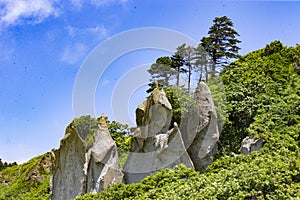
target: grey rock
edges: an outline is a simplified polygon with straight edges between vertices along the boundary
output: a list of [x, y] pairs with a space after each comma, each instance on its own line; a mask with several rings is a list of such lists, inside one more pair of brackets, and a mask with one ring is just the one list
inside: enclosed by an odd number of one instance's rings
[[87, 193], [93, 193], [100, 192], [109, 185], [118, 182], [122, 182], [123, 178], [123, 175], [119, 168], [117, 147], [110, 135], [105, 120], [104, 115], [100, 120], [100, 124], [95, 136], [94, 142], [89, 150], [84, 141], [72, 125], [67, 128], [66, 133], [60, 144], [60, 148], [58, 150], [54, 150], [52, 173], [51, 182], [51, 199], [54, 200], [62, 200], [60, 199], [68, 200], [80, 195]]
[[103, 128], [100, 126], [95, 136], [95, 141], [92, 147], [88, 150], [86, 158], [86, 163], [84, 169], [86, 175], [87, 187], [87, 193], [96, 193], [101, 191], [109, 185], [113, 183], [122, 182], [123, 178], [123, 174], [120, 172], [119, 168], [117, 147], [115, 143], [111, 137], [107, 128]]
[[259, 150], [264, 146], [265, 140], [261, 138], [255, 139], [252, 137], [247, 136], [247, 137], [243, 139], [242, 144], [240, 150], [241, 153], [245, 155], [246, 155], [254, 151], [258, 151]]
[[151, 173], [155, 173], [163, 168], [171, 168], [178, 164], [183, 163], [187, 166], [193, 168], [193, 164], [185, 149], [180, 130], [175, 123], [173, 129], [169, 130], [172, 118], [172, 107], [167, 98], [163, 90], [156, 88], [154, 90], [143, 104], [139, 105], [136, 111], [136, 121], [138, 126], [134, 132], [131, 147], [131, 151], [125, 164], [123, 170], [125, 183], [135, 183], [140, 181]]
[[219, 139], [220, 134], [218, 128], [218, 122], [217, 115], [212, 98], [210, 89], [204, 82], [200, 82], [197, 87], [194, 94], [196, 102], [196, 105], [191, 108], [188, 113], [186, 119], [183, 120], [183, 124], [181, 129], [183, 133], [183, 139], [188, 152], [192, 160], [196, 170], [204, 172], [207, 166], [211, 164], [213, 160], [213, 156], [217, 150], [217, 143]]
[[76, 130], [70, 127], [66, 131], [64, 138], [60, 141], [60, 147], [58, 150], [54, 150], [54, 159], [52, 167], [51, 190], [52, 194], [51, 195], [51, 200], [59, 200], [64, 199], [66, 200], [74, 198], [77, 196], [85, 193], [83, 185], [85, 179], [85, 175], [83, 170], [83, 166], [85, 163], [85, 157], [86, 147], [84, 142], [81, 138]]

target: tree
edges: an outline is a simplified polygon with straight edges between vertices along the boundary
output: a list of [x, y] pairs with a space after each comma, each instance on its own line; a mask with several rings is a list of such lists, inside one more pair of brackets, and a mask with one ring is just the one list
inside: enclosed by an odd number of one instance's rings
[[169, 81], [175, 77], [176, 81], [176, 86], [179, 86], [180, 74], [180, 73], [184, 73], [187, 72], [185, 68], [184, 70], [184, 65], [185, 61], [182, 55], [181, 56], [178, 50], [178, 46], [177, 51], [177, 52], [170, 57], [167, 56], [158, 58], [155, 63], [151, 65], [150, 69], [148, 71], [151, 75], [150, 83], [148, 84], [150, 88], [145, 92], [149, 93], [152, 92], [154, 88], [155, 82], [157, 82], [159, 86], [159, 87], [164, 88], [170, 86]]
[[107, 125], [111, 136], [116, 143], [117, 147], [125, 151], [129, 151], [130, 150], [129, 135], [129, 128], [127, 124], [122, 124], [116, 121], [113, 121], [111, 122], [107, 120]]
[[194, 50], [193, 63], [195, 67], [199, 73], [199, 78], [198, 82], [201, 82], [203, 75], [203, 71], [204, 69], [205, 77], [205, 81], [208, 81], [208, 74], [209, 74], [208, 70], [208, 66], [210, 63], [209, 55], [207, 51], [199, 44], [196, 49], [195, 47]]
[[157, 84], [159, 88], [163, 88], [163, 85], [159, 84], [161, 83], [156, 82], [152, 82], [148, 84], [149, 88], [146, 90], [146, 93], [150, 93], [155, 89], [156, 85]]
[[211, 71], [211, 75], [213, 78], [216, 74], [216, 68], [221, 68], [225, 66], [229, 63], [230, 59], [237, 58], [239, 57], [238, 52], [241, 49], [237, 46], [241, 41], [236, 38], [239, 34], [233, 28], [233, 22], [226, 16], [221, 17], [217, 17], [213, 20], [213, 24], [210, 28], [208, 32], [209, 37], [203, 37], [201, 40], [201, 44], [204, 49], [209, 53], [213, 62]]
[[10, 163], [4, 162], [3, 164], [1, 157], [0, 159], [0, 171], [8, 167], [10, 167], [16, 165], [18, 164], [16, 162]]
[[195, 105], [195, 103], [196, 103], [194, 99], [189, 93], [185, 87], [170, 86], [170, 87], [165, 88], [166, 96], [168, 100], [172, 106], [172, 114], [173, 112], [172, 118], [171, 125], [172, 127], [175, 121], [179, 126], [181, 123], [181, 119], [185, 117], [191, 107]]
[[187, 47], [185, 43], [183, 44], [177, 48], [177, 54], [178, 54], [183, 58], [184, 64], [187, 68], [186, 70], [185, 68], [185, 72], [187, 72], [188, 76], [188, 91], [190, 91], [191, 79], [192, 71], [194, 67], [193, 68], [192, 62], [194, 54], [194, 47], [188, 46]]
[[[184, 73], [187, 71], [184, 69], [184, 65], [185, 61], [183, 57], [181, 56], [179, 52], [176, 52], [173, 56], [172, 54], [171, 61], [172, 59], [171, 68], [173, 68], [175, 70], [176, 76], [176, 86], [179, 87], [180, 73]], [[178, 48], [177, 49], [178, 51]]]
[[151, 65], [150, 69], [147, 71], [151, 74], [151, 78], [150, 81], [153, 82], [157, 82], [164, 87], [169, 86], [169, 82], [171, 78], [172, 79], [175, 74], [174, 70], [171, 68], [172, 62], [171, 58], [167, 56], [163, 57], [161, 57], [157, 59], [155, 63]]

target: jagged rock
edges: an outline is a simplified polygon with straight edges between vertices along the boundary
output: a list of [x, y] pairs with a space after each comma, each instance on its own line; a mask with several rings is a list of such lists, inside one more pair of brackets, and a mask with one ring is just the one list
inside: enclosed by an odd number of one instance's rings
[[166, 133], [168, 131], [172, 118], [172, 107], [168, 100], [164, 91], [163, 90], [155, 89], [150, 95], [147, 100], [142, 103], [144, 104], [139, 105], [137, 109], [136, 110], [136, 120], [137, 126], [141, 128], [142, 130], [141, 134], [146, 134], [139, 136], [145, 138], [154, 136], [158, 133], [162, 132]]
[[[163, 168], [170, 168], [182, 163], [187, 166], [203, 172], [212, 161], [212, 157], [215, 153], [219, 136], [217, 117], [210, 91], [206, 83], [200, 82], [195, 92], [196, 105], [191, 108], [186, 116], [181, 123], [181, 128], [175, 122], [171, 130], [172, 112], [172, 107], [168, 100], [164, 91], [156, 87], [144, 103], [138, 106], [136, 110], [136, 118], [137, 128], [133, 129], [133, 136], [131, 146], [131, 151], [125, 164], [123, 170], [125, 183], [132, 183], [138, 182], [151, 173], [155, 173]], [[109, 185], [123, 180], [123, 174], [119, 169], [117, 148], [108, 131], [104, 116], [102, 116], [93, 143], [88, 147], [76, 130], [72, 125], [67, 128], [66, 134], [62, 141], [59, 149], [54, 151], [53, 172], [51, 181], [52, 199], [71, 199], [81, 194], [90, 193], [95, 193], [101, 191]]]
[[80, 136], [72, 124], [67, 128], [65, 136], [61, 141], [59, 150], [53, 150], [53, 163], [51, 183], [51, 200], [59, 200], [63, 199], [66, 200], [74, 198], [79, 195], [91, 192], [95, 193], [101, 191], [110, 184], [118, 182], [122, 182], [123, 175], [119, 169], [117, 147], [110, 135], [106, 125], [105, 118], [106, 117], [102, 116], [99, 124], [99, 128], [96, 133], [93, 144], [89, 150], [84, 141]]
[[242, 144], [240, 150], [241, 153], [245, 155], [246, 155], [254, 151], [256, 151], [260, 150], [263, 146], [265, 142], [265, 140], [261, 138], [257, 139], [255, 139], [252, 137], [247, 136], [247, 137], [243, 139]]
[[171, 168], [178, 164], [183, 163], [187, 166], [193, 168], [193, 164], [188, 155], [184, 146], [180, 131], [176, 123], [173, 129], [169, 130], [172, 118], [172, 107], [168, 100], [164, 91], [156, 88], [144, 103], [138, 106], [136, 113], [136, 121], [138, 126], [134, 132], [131, 147], [131, 151], [126, 162], [123, 169], [125, 181], [125, 183], [133, 183], [138, 182], [151, 173], [158, 171], [163, 168]]
[[96, 193], [101, 191], [109, 185], [113, 183], [122, 182], [123, 178], [123, 174], [119, 171], [118, 155], [117, 148], [115, 143], [111, 137], [105, 123], [105, 126], [100, 126], [95, 136], [95, 141], [92, 147], [88, 150], [86, 163], [85, 167], [85, 171], [87, 184], [87, 193]]
[[191, 108], [188, 113], [186, 119], [184, 119], [182, 125], [181, 129], [183, 133], [183, 139], [189, 155], [192, 160], [196, 170], [204, 172], [208, 165], [212, 163], [213, 156], [216, 152], [217, 148], [217, 142], [219, 139], [219, 135], [217, 115], [212, 98], [210, 89], [204, 82], [200, 82], [197, 87], [195, 91], [195, 95], [196, 105]]
[[52, 191], [51, 198], [53, 200], [59, 200], [63, 199], [68, 200], [85, 193], [83, 185], [85, 179], [85, 175], [83, 170], [83, 166], [85, 162], [86, 145], [79, 135], [77, 131], [72, 127], [67, 127], [66, 133], [64, 137], [60, 143], [60, 147], [58, 150], [54, 150], [54, 162], [52, 170], [52, 174], [51, 191]]

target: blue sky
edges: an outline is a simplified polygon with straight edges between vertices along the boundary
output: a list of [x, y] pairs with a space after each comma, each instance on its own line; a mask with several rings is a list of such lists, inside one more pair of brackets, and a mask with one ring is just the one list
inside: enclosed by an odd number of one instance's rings
[[[197, 42], [206, 35], [214, 17], [226, 15], [234, 21], [234, 28], [240, 33], [241, 46], [241, 55], [260, 48], [276, 39], [281, 41], [288, 46], [294, 46], [300, 42], [300, 2], [294, 1], [225, 1], [167, 0], [162, 1], [152, 0], [0, 0], [0, 159], [7, 161], [23, 162], [33, 157], [58, 147], [66, 126], [73, 119], [73, 90], [77, 75], [81, 65], [85, 59], [96, 46], [117, 34], [134, 28], [153, 27], [158, 27], [171, 29], [187, 35]], [[134, 89], [130, 98], [119, 98], [112, 100], [116, 86], [121, 83], [123, 87], [127, 86], [121, 80], [124, 75], [140, 66], [154, 62], [157, 57], [170, 54], [166, 51], [146, 49], [145, 50], [132, 52], [121, 56], [109, 66], [99, 81], [95, 95], [95, 113], [98, 117], [103, 112], [107, 114], [109, 118], [132, 124], [134, 120], [133, 114], [136, 105], [145, 99], [144, 85], [139, 85]], [[110, 105], [113, 100], [115, 105], [128, 107], [130, 121], [122, 121]]]

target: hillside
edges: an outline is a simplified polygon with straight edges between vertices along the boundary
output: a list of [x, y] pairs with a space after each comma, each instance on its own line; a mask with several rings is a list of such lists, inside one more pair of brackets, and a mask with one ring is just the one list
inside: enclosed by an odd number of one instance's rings
[[30, 160], [26, 164], [16, 165], [12, 166], [0, 171], [0, 200], [15, 199], [48, 199], [50, 195], [50, 187], [49, 183], [50, 179], [51, 157], [50, 153], [46, 153], [46, 154], [36, 157]]
[[[300, 198], [300, 91], [300, 45], [293, 47], [286, 47], [278, 41], [274, 41], [263, 49], [258, 50], [241, 57], [223, 70], [221, 74], [226, 93], [226, 104], [221, 103], [216, 105], [218, 111], [226, 107], [226, 115], [220, 117], [224, 119], [224, 124], [219, 143], [219, 151], [213, 164], [209, 166], [203, 175], [182, 165], [177, 166], [173, 169], [165, 169], [155, 174], [147, 177], [139, 183], [126, 185], [122, 183], [116, 184], [97, 194], [89, 194], [75, 198], [80, 200], [87, 199], [295, 199]], [[24, 164], [6, 168], [0, 172], [0, 199], [48, 199], [49, 195], [50, 161], [50, 153], [37, 157]], [[239, 153], [239, 149], [242, 141], [247, 135], [256, 138], [263, 138], [266, 142], [263, 148], [246, 156]], [[209, 84], [213, 92], [215, 100], [224, 96], [219, 94], [217, 81], [210, 79]], [[126, 144], [123, 140], [120, 144]]]
[[[227, 101], [226, 111], [227, 115], [219, 144], [220, 148], [219, 157], [207, 170], [206, 174], [200, 174], [183, 166], [179, 166], [173, 170], [167, 169], [146, 178], [141, 183], [128, 185], [120, 184], [112, 186], [105, 191], [94, 195], [89, 194], [76, 199], [207, 199], [211, 198], [222, 199], [283, 199], [300, 198], [300, 153], [299, 149], [300, 143], [300, 79], [299, 75], [300, 70], [298, 66], [300, 51], [300, 44], [295, 47], [285, 47], [278, 41], [274, 41], [263, 49], [248, 54], [242, 57], [224, 69], [221, 76], [225, 85]], [[264, 138], [266, 143], [263, 149], [245, 156], [238, 153], [242, 139], [249, 135], [258, 138]]]

